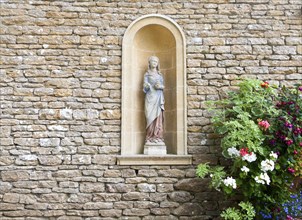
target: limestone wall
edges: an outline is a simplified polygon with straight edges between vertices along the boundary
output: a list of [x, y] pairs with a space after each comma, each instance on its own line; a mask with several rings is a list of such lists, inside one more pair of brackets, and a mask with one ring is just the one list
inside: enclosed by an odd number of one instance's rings
[[[293, 84], [302, 80], [302, 31], [301, 0], [233, 0], [173, 1], [151, 0], [137, 1], [99, 0], [63, 0], [1, 0], [0, 7], [0, 86], [1, 116], [0, 127], [0, 219], [127, 219], [131, 220], [144, 219], [172, 220], [177, 219], [213, 219], [226, 204], [221, 195], [206, 188], [207, 180], [195, 179], [195, 166], [201, 162], [219, 163], [218, 141], [209, 126], [210, 116], [204, 109], [206, 100], [217, 99], [219, 94], [233, 88], [238, 77], [256, 78], [278, 84]], [[123, 35], [128, 25], [138, 17], [152, 13], [167, 15], [178, 23], [184, 31], [187, 41], [187, 92], [188, 154], [193, 155], [193, 164], [186, 166], [116, 166], [116, 156], [120, 155], [121, 123], [121, 44]]]

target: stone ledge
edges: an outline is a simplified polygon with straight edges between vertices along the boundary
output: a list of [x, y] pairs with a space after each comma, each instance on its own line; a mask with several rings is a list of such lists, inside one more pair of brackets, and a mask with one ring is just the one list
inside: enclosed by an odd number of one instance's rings
[[175, 155], [169, 154], [167, 155], [133, 155], [121, 156], [117, 156], [117, 165], [188, 165], [192, 164], [192, 155]]

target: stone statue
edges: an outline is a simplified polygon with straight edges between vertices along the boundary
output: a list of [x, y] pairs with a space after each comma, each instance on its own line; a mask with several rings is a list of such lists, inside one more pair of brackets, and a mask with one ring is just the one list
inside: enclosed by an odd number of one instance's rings
[[166, 148], [163, 137], [164, 131], [164, 96], [164, 80], [162, 75], [159, 70], [159, 59], [155, 56], [150, 56], [148, 62], [149, 60], [148, 70], [144, 76], [144, 81], [143, 90], [145, 94], [145, 104], [146, 128], [146, 141], [144, 149], [144, 154], [166, 154]]

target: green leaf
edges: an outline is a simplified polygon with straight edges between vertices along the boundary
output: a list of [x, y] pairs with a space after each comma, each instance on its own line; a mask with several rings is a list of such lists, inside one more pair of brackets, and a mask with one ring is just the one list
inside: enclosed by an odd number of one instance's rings
[[208, 175], [210, 171], [210, 165], [209, 167], [208, 163], [204, 163], [206, 164], [199, 164], [196, 171], [197, 176], [202, 177], [200, 178], [204, 178], [207, 174]]
[[251, 111], [255, 116], [259, 116], [262, 115], [262, 110], [261, 109], [257, 107], [253, 107], [251, 110]]
[[225, 134], [228, 130], [226, 126], [221, 126], [217, 128], [216, 127], [216, 132], [219, 134]]

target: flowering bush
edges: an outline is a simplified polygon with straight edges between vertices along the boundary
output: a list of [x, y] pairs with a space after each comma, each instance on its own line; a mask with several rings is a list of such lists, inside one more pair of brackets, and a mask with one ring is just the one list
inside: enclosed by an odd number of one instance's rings
[[[234, 92], [230, 92], [226, 99], [219, 100], [211, 103], [212, 110], [214, 106], [215, 114], [213, 121], [215, 132], [222, 136], [221, 143], [222, 151], [222, 155], [227, 158], [233, 163], [228, 167], [219, 166], [215, 167], [211, 167], [207, 164], [199, 164], [197, 171], [197, 175], [203, 178], [210, 175], [211, 179], [211, 186], [230, 195], [239, 192], [243, 197], [244, 202], [250, 202], [255, 209], [254, 215], [261, 212], [273, 216], [277, 215], [286, 217], [286, 213], [282, 211], [283, 204], [289, 201], [293, 193], [292, 184], [295, 178], [302, 176], [302, 86], [292, 89], [284, 87], [280, 88], [270, 86], [268, 82], [263, 82], [256, 80], [244, 80], [239, 85], [239, 90]], [[248, 218], [230, 218], [231, 214], [239, 211], [231, 208], [221, 216], [226, 219], [250, 219]], [[252, 212], [250, 212], [252, 220], [253, 219]]]

